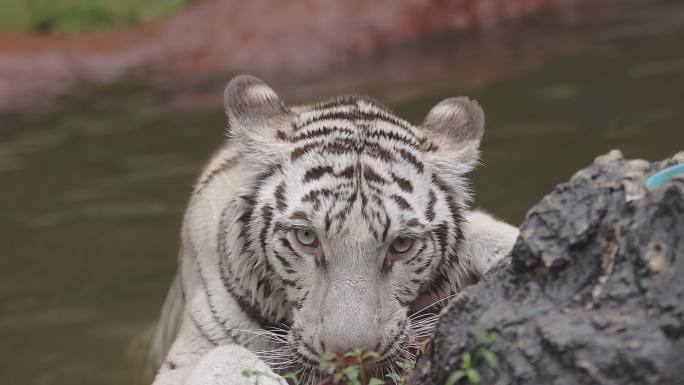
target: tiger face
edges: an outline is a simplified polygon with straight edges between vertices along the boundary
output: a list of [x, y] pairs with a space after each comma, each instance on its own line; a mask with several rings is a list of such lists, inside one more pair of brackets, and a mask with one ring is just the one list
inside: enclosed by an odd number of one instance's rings
[[411, 314], [460, 288], [468, 277], [469, 261], [459, 260], [462, 214], [469, 196], [463, 175], [477, 163], [479, 143], [484, 131], [484, 116], [478, 104], [463, 97], [447, 99], [432, 109], [421, 126], [411, 125], [371, 98], [354, 96], [342, 97], [304, 108], [287, 108], [270, 88], [256, 78], [244, 76], [233, 79], [224, 93], [231, 139], [245, 158], [245, 183], [232, 226], [233, 239], [226, 241], [233, 250], [228, 263], [232, 289], [272, 323], [284, 322], [290, 325], [286, 342], [291, 365], [317, 369], [324, 352], [341, 354], [357, 347], [376, 352], [378, 367], [409, 358], [413, 345], [428, 332], [434, 320], [416, 317]]

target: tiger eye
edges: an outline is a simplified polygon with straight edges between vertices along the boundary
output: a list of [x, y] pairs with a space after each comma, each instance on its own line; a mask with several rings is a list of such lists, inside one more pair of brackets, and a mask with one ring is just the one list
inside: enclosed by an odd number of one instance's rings
[[402, 254], [408, 252], [412, 248], [414, 241], [412, 238], [404, 237], [397, 237], [393, 242], [391, 246], [391, 250], [390, 251], [394, 254]]
[[298, 242], [304, 246], [311, 247], [315, 247], [318, 240], [316, 235], [312, 229], [306, 228], [300, 228], [296, 230], [295, 235]]

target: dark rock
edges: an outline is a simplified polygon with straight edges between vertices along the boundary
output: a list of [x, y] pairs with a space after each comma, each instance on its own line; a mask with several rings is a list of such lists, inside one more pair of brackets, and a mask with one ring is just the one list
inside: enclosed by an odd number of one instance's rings
[[667, 161], [652, 163], [640, 160], [624, 160], [618, 151], [612, 151], [556, 188], [528, 213], [509, 260], [492, 270], [480, 283], [465, 290], [445, 311], [436, 329], [434, 338], [419, 362], [411, 380], [415, 384], [443, 385], [451, 372], [460, 369], [464, 352], [475, 353], [480, 345], [475, 338], [475, 328], [497, 331], [502, 338], [488, 348], [500, 359], [501, 371], [497, 373], [482, 359], [476, 367], [484, 384], [640, 384], [684, 384], [684, 176], [676, 177], [663, 188], [653, 191], [644, 190], [645, 179], [662, 168], [684, 162], [684, 151]]

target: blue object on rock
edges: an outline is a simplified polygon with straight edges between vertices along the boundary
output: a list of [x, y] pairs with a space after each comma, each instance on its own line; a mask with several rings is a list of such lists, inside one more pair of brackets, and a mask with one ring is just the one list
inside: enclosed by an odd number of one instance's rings
[[646, 188], [650, 190], [658, 189], [663, 186], [676, 175], [684, 173], [684, 164], [672, 166], [658, 172], [647, 179], [646, 184]]

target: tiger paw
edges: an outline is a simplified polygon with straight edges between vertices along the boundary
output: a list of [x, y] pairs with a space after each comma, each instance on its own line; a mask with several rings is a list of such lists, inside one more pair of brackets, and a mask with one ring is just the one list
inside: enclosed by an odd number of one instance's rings
[[286, 385], [287, 383], [283, 378], [273, 372], [268, 365], [261, 360], [253, 353], [243, 347], [235, 345], [223, 345], [215, 348], [202, 357], [190, 374], [186, 384], [191, 385]]

